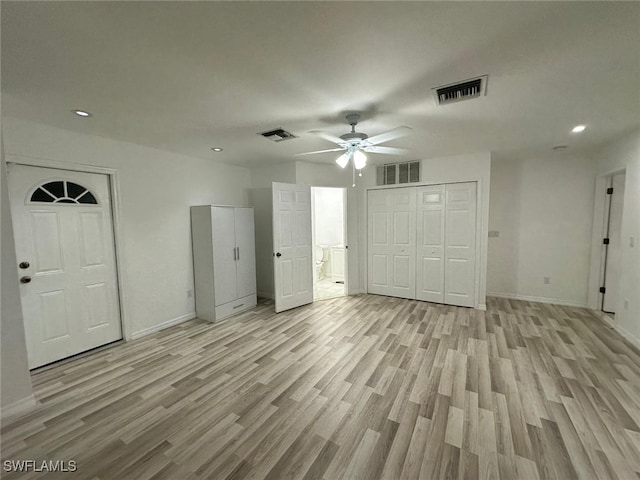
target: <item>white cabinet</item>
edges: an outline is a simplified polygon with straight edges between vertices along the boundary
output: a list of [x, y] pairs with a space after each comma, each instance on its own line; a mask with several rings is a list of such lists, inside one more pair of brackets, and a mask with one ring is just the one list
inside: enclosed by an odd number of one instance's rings
[[476, 273], [475, 268], [477, 226], [476, 221], [476, 182], [374, 190], [368, 191], [368, 292], [372, 293], [468, 307], [475, 306]]
[[194, 271], [196, 313], [198, 318], [213, 322], [218, 321], [251, 308], [257, 304], [256, 283], [254, 222], [253, 207], [215, 206], [191, 206], [191, 217]]

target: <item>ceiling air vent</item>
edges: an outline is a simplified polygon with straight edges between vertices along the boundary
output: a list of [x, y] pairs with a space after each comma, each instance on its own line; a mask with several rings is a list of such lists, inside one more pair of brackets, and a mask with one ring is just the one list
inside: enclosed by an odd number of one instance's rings
[[414, 161], [412, 162], [408, 162], [382, 165], [377, 167], [376, 172], [376, 185], [389, 185], [420, 182], [420, 161]]
[[291, 133], [286, 131], [281, 128], [260, 133], [264, 137], [275, 142], [279, 142], [291, 139], [298, 138]]
[[445, 105], [475, 98], [486, 95], [486, 86], [488, 76], [484, 75], [476, 78], [438, 87], [432, 89], [437, 105]]

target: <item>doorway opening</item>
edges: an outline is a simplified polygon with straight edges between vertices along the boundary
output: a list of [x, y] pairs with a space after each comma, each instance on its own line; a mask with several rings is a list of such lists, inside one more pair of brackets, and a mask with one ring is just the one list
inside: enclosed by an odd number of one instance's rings
[[600, 291], [601, 297], [600, 310], [614, 318], [618, 296], [621, 264], [621, 237], [622, 218], [625, 182], [625, 172], [618, 172], [606, 178], [607, 188], [606, 187], [604, 229], [601, 258], [601, 284]]
[[318, 187], [311, 187], [312, 216], [313, 262], [313, 301], [343, 296], [347, 294], [347, 283], [346, 207], [346, 189], [342, 188]]

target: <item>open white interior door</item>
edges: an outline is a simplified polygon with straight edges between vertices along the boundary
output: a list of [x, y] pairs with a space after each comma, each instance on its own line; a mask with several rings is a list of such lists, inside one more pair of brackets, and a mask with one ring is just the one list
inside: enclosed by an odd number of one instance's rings
[[311, 213], [311, 192], [310, 187], [290, 184], [274, 183], [272, 188], [273, 192], [273, 226], [275, 305], [276, 313], [313, 302], [312, 218]]

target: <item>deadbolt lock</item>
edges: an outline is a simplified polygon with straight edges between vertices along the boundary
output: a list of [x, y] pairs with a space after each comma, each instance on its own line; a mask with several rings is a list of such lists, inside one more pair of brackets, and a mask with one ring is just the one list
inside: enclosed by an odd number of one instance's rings
[[19, 264], [19, 268], [24, 269], [26, 269], [30, 267], [30, 263], [26, 261], [24, 261]]

